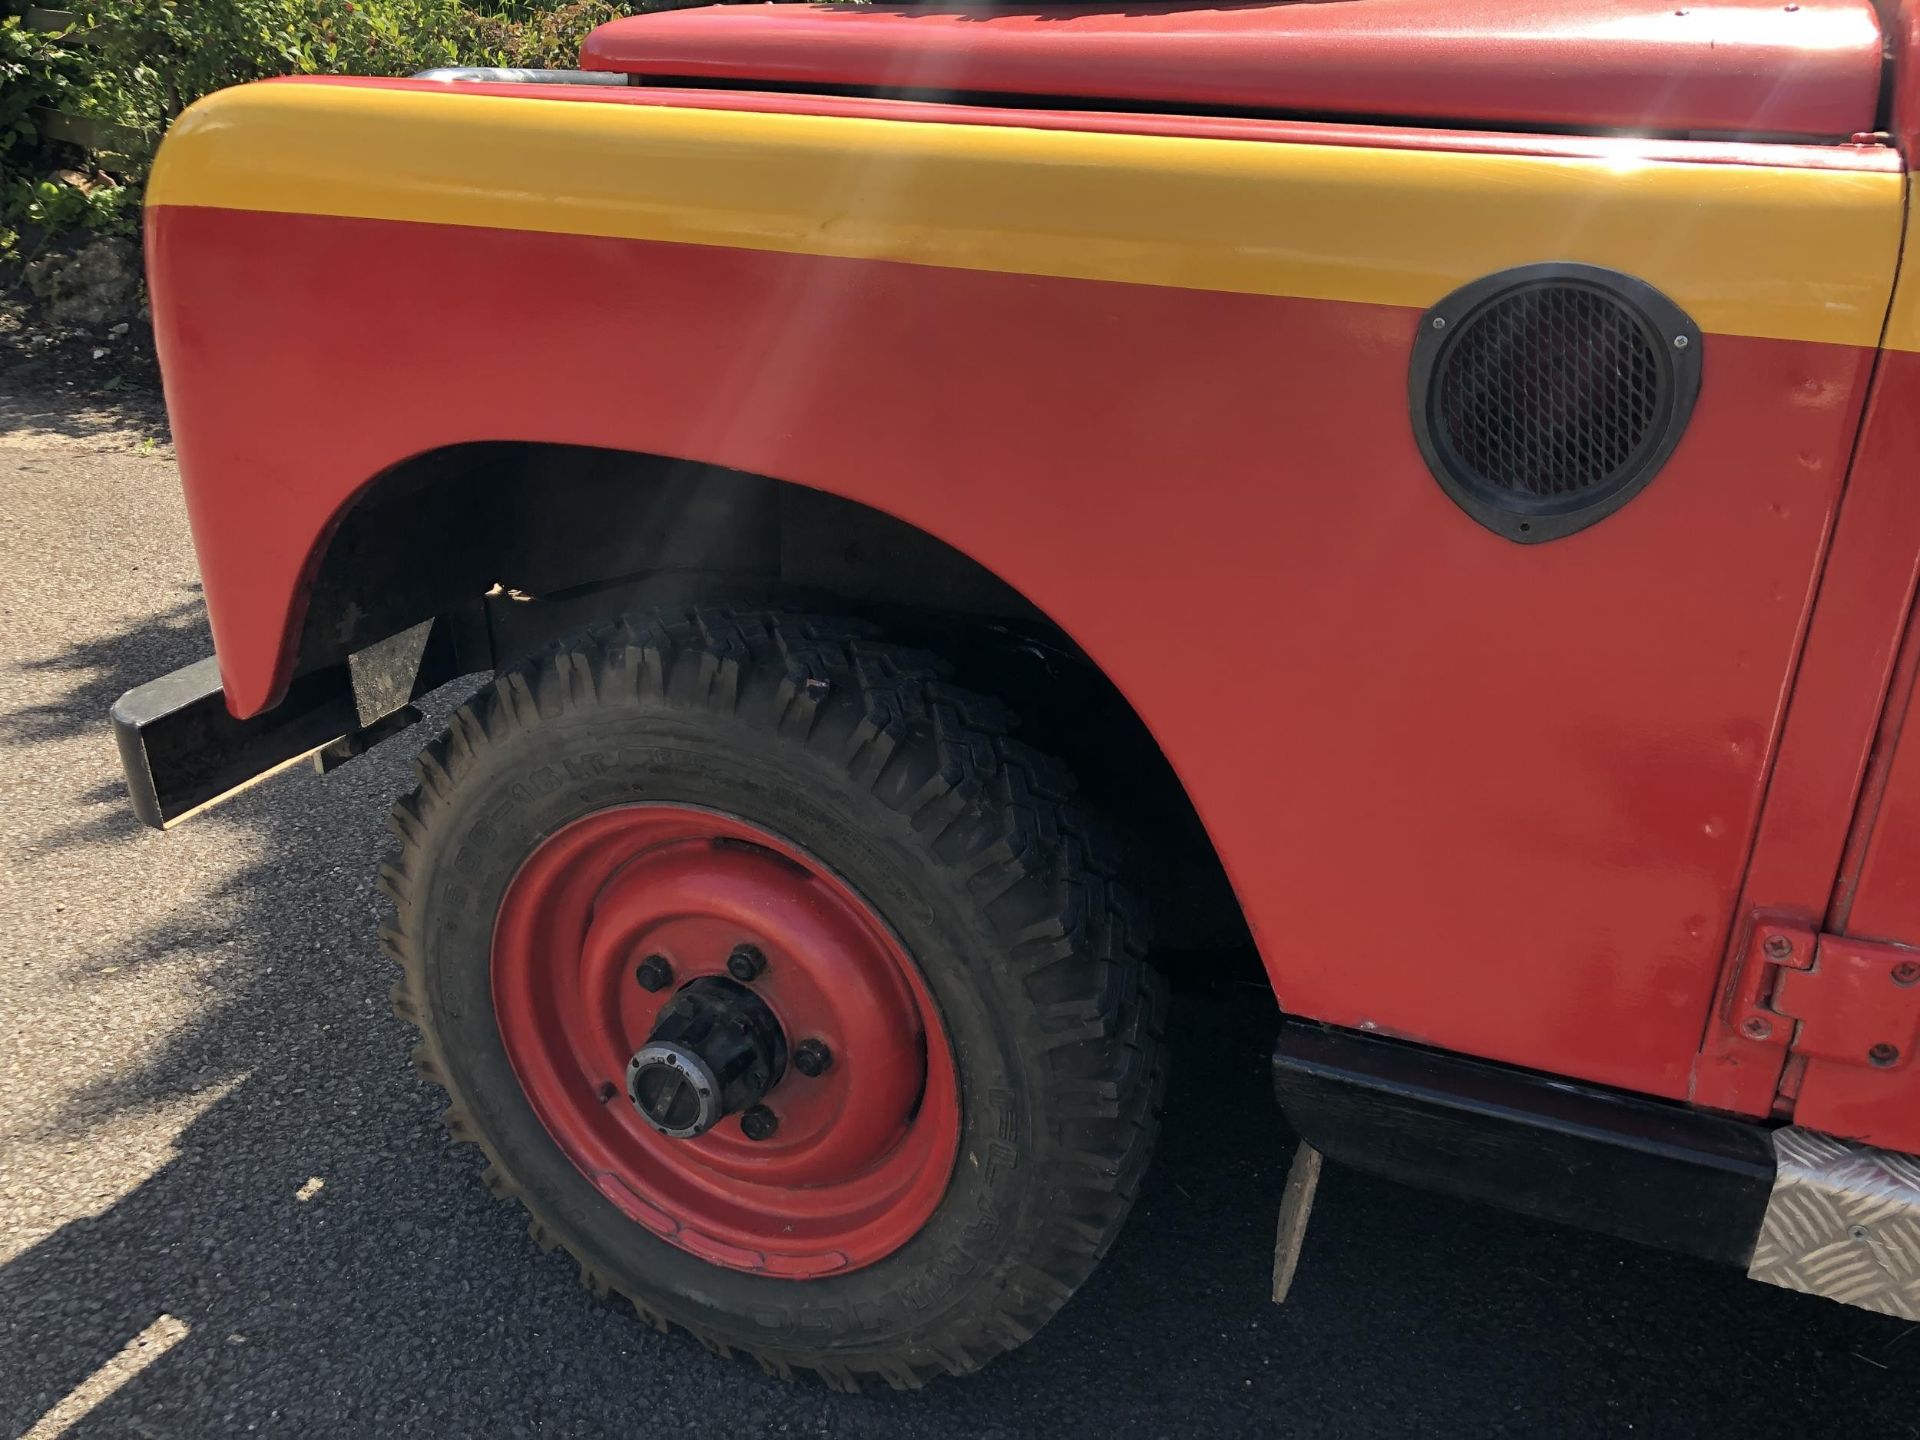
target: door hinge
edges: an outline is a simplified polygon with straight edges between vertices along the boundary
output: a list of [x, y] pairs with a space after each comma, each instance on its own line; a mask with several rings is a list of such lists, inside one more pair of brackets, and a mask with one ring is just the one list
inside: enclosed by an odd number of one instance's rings
[[1920, 949], [1817, 932], [1805, 924], [1762, 916], [1754, 920], [1742, 975], [1727, 1019], [1742, 1038], [1778, 1051], [1782, 1061], [1775, 1111], [1801, 1124], [1907, 1151], [1920, 1148], [1920, 969]]
[[1768, 1006], [1793, 1025], [1788, 1053], [1831, 1063], [1889, 1070], [1911, 1064], [1920, 1034], [1920, 951], [1897, 945], [1818, 934], [1809, 945], [1796, 945], [1786, 959], [1776, 963], [1777, 975]]

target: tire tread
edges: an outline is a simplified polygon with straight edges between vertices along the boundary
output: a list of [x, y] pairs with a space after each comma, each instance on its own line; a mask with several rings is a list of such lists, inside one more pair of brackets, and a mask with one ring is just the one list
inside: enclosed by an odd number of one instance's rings
[[[1073, 804], [1073, 779], [1064, 766], [1012, 737], [1015, 719], [1001, 703], [953, 685], [937, 657], [884, 642], [862, 621], [706, 607], [646, 612], [598, 626], [508, 670], [452, 713], [444, 733], [426, 746], [415, 765], [416, 787], [394, 803], [389, 823], [399, 848], [379, 877], [394, 913], [380, 940], [403, 974], [393, 993], [395, 1014], [419, 1029], [415, 1069], [450, 1093], [443, 1120], [452, 1137], [483, 1152], [488, 1192], [526, 1207], [530, 1232], [542, 1249], [565, 1248], [565, 1238], [538, 1213], [446, 1078], [427, 998], [415, 876], [435, 849], [460, 784], [502, 740], [580, 708], [646, 704], [730, 715], [826, 757], [911, 823], [929, 858], [959, 879], [1001, 940], [1001, 964], [1032, 1002], [1035, 1043], [1046, 1061], [1056, 1105], [1038, 1142], [1044, 1192], [1057, 1197], [1055, 1214], [1037, 1217], [1021, 1263], [991, 1302], [958, 1307], [944, 1330], [895, 1355], [762, 1346], [749, 1351], [770, 1374], [811, 1373], [836, 1390], [876, 1383], [911, 1389], [941, 1375], [966, 1374], [1028, 1338], [1068, 1300], [1111, 1245], [1138, 1192], [1158, 1124], [1166, 1077], [1164, 983], [1145, 961], [1146, 928], [1099, 832]], [[656, 1329], [678, 1325], [720, 1355], [747, 1348], [708, 1329], [670, 1318], [575, 1257], [587, 1286], [620, 1294]]]

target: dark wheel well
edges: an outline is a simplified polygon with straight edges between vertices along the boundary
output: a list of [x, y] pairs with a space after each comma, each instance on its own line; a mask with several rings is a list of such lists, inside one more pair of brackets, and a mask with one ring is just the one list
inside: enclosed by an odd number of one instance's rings
[[423, 453], [375, 478], [340, 517], [316, 562], [298, 651], [300, 671], [318, 668], [428, 618], [459, 616], [463, 632], [481, 639], [468, 652], [497, 672], [563, 634], [620, 611], [660, 602], [798, 600], [873, 619], [901, 639], [937, 652], [955, 665], [960, 682], [1003, 699], [1021, 716], [1023, 738], [1065, 760], [1080, 778], [1087, 800], [1141, 853], [1140, 871], [1162, 877], [1151, 898], [1161, 945], [1216, 947], [1245, 939], [1241, 913], [1199, 818], [1171, 766], [1131, 705], [1065, 633], [1004, 580], [937, 538], [871, 507], [777, 479], [659, 457], [580, 447], [487, 441]]

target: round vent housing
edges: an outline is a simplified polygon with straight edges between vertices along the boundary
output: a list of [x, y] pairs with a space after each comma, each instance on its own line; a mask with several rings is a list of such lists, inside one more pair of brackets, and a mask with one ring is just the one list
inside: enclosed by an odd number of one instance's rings
[[1698, 393], [1702, 344], [1699, 330], [1678, 307], [1641, 280], [1600, 267], [1556, 262], [1514, 268], [1475, 281], [1448, 296], [1423, 317], [1411, 364], [1411, 415], [1416, 439], [1429, 468], [1452, 499], [1479, 523], [1512, 541], [1533, 543], [1572, 534], [1622, 507], [1656, 475], [1681, 437]]

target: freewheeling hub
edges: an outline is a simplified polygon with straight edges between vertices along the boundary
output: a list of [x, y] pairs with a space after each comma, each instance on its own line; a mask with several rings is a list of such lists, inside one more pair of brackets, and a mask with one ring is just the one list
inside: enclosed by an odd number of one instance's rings
[[626, 1077], [629, 1098], [647, 1124], [671, 1138], [684, 1139], [704, 1134], [728, 1114], [743, 1114], [743, 1129], [750, 1114], [772, 1116], [755, 1108], [784, 1073], [788, 1062], [788, 1041], [773, 1011], [748, 986], [730, 978], [711, 976], [688, 982], [664, 1008], [646, 1042], [629, 1060]]

